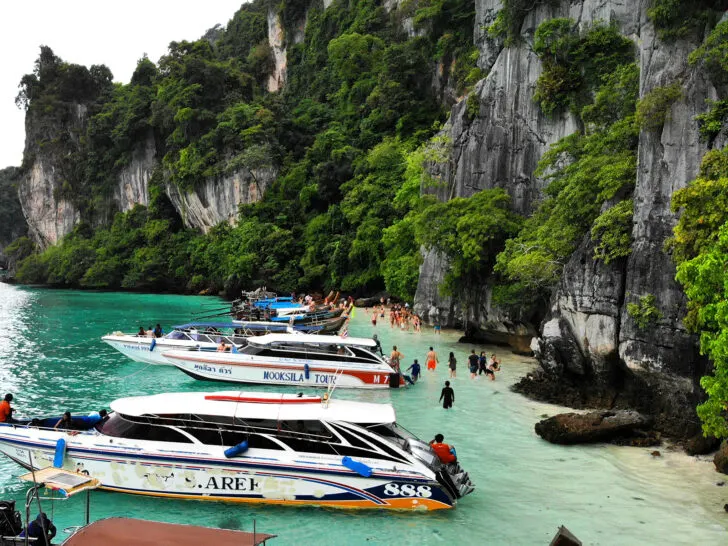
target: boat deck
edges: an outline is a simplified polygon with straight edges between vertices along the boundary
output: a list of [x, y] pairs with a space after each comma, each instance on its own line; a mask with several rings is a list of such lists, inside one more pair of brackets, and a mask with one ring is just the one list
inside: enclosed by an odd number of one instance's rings
[[83, 528], [66, 540], [63, 546], [127, 546], [131, 544], [139, 546], [259, 546], [277, 535], [208, 528], [196, 526], [166, 523], [117, 517], [97, 521]]

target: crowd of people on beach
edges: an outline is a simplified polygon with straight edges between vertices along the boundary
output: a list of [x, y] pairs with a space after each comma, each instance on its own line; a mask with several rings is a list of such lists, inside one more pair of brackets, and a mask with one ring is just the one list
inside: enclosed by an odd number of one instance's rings
[[[485, 350], [478, 353], [472, 348], [467, 358], [467, 365], [471, 381], [483, 376], [491, 381], [496, 381], [496, 373], [501, 370], [501, 361], [494, 352], [489, 358]], [[405, 355], [397, 348], [394, 344], [389, 355], [389, 363], [394, 371], [402, 376], [407, 384], [414, 385], [422, 378], [422, 368], [419, 359], [415, 358], [409, 366], [404, 368]], [[409, 330], [411, 324], [416, 332], [421, 332], [421, 319], [411, 311], [409, 305], [396, 303], [389, 306], [390, 328], [398, 327], [402, 330]], [[364, 310], [370, 316], [372, 326], [376, 328], [378, 320], [385, 317], [387, 312], [384, 300], [380, 300], [380, 304]], [[443, 408], [448, 409], [452, 407], [455, 401], [454, 391], [448, 379], [442, 390], [439, 401], [443, 403]], [[440, 358], [434, 347], [430, 346], [424, 360], [426, 369], [430, 373], [435, 372], [440, 362]], [[457, 359], [454, 352], [450, 351], [447, 360], [447, 367], [450, 379], [457, 379]], [[372, 336], [376, 343], [381, 354], [381, 344], [376, 333]], [[441, 330], [438, 323], [433, 330], [436, 335], [440, 334]]]

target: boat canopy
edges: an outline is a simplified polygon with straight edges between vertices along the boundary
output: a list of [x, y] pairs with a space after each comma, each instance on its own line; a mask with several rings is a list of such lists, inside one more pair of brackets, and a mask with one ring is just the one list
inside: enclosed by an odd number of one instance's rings
[[263, 331], [270, 330], [285, 332], [287, 327], [278, 323], [260, 322], [193, 322], [185, 324], [172, 326], [174, 329], [181, 330], [185, 330], [193, 328], [206, 328], [229, 329], [247, 329], [252, 331], [257, 330]]
[[309, 420], [340, 421], [365, 424], [393, 423], [397, 420], [392, 404], [383, 404], [334, 399], [329, 400], [326, 404], [320, 402], [320, 397], [291, 394], [235, 391], [223, 391], [221, 392], [200, 392], [168, 393], [146, 396], [129, 397], [118, 399], [111, 403], [112, 410], [126, 416], [165, 415], [186, 414], [236, 417], [240, 419], [297, 420]]
[[355, 346], [373, 348], [378, 344], [373, 339], [367, 338], [345, 337], [333, 335], [318, 335], [304, 334], [293, 336], [282, 334], [271, 333], [249, 340], [251, 344], [260, 345], [268, 345], [276, 343], [299, 344], [335, 345], [350, 346]]

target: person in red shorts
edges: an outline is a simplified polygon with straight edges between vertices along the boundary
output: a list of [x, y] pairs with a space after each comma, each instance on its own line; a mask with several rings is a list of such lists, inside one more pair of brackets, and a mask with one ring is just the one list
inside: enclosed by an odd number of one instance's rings
[[435, 370], [438, 363], [438, 359], [437, 354], [434, 350], [433, 347], [429, 347], [429, 351], [426, 357], [426, 365], [427, 369], [431, 371]]

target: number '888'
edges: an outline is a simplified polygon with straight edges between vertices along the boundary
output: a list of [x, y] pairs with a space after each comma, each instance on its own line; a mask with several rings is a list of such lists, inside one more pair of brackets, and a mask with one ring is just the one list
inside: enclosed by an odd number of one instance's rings
[[420, 497], [424, 498], [428, 498], [432, 496], [431, 487], [426, 485], [416, 486], [409, 484], [388, 483], [384, 489], [384, 494], [390, 496]]

